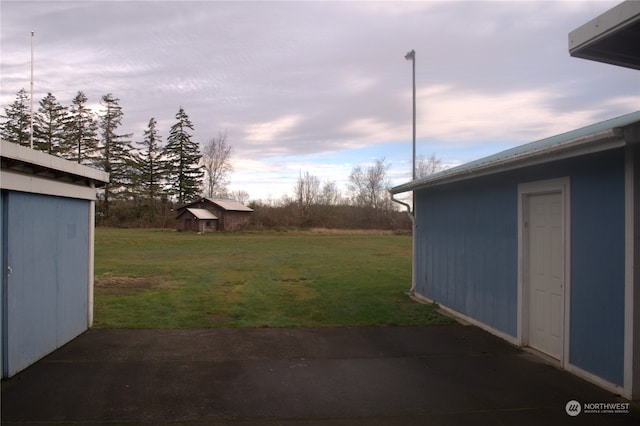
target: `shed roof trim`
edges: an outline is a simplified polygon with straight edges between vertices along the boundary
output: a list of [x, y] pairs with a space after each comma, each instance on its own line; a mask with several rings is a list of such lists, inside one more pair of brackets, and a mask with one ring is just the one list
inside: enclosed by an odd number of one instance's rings
[[12, 163], [7, 168], [13, 167], [22, 172], [33, 169], [32, 174], [40, 174], [44, 176], [50, 175], [54, 177], [70, 176], [75, 180], [78, 178], [93, 181], [97, 186], [109, 182], [109, 174], [99, 170], [39, 151], [13, 143], [5, 141], [0, 141], [0, 157], [8, 163]]
[[633, 113], [595, 124], [555, 136], [522, 145], [449, 169], [391, 188], [390, 193], [396, 194], [431, 186], [434, 186], [507, 170], [528, 165], [551, 161], [572, 156], [624, 146], [625, 142], [623, 128], [635, 124], [640, 124], [640, 110]]
[[252, 209], [237, 201], [233, 200], [225, 200], [209, 198], [205, 198], [205, 199], [217, 205], [225, 210], [230, 211], [239, 211], [252, 212]]
[[185, 209], [189, 212], [195, 217], [200, 220], [216, 220], [218, 219], [214, 214], [209, 211], [205, 209], [189, 208]]

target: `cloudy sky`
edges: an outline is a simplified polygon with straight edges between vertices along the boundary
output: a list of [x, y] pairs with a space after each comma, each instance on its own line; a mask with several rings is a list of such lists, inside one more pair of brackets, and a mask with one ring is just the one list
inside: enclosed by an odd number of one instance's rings
[[277, 199], [292, 192], [298, 175], [306, 172], [344, 188], [351, 170], [384, 157], [390, 166], [389, 177], [394, 185], [410, 181], [412, 120], [411, 63], [403, 58], [409, 50], [416, 50], [417, 117], [417, 152], [427, 156], [434, 152], [446, 165], [455, 165], [520, 144], [547, 137], [640, 109], [640, 72], [568, 56], [568, 33], [616, 5], [621, 1], [419, 1], [415, 2], [309, 1], [286, 2], [162, 1], [4, 1], [0, 3], [1, 70], [0, 105], [3, 109], [13, 102], [17, 92], [30, 86], [31, 31], [35, 31], [35, 101], [51, 91], [64, 106], [82, 89], [97, 112], [101, 96], [110, 93], [119, 98], [125, 114], [121, 133], [133, 133], [133, 141], [141, 140], [150, 118], [155, 117], [164, 141], [181, 105], [195, 125], [194, 140], [203, 143], [225, 130], [234, 153], [230, 189], [247, 191], [253, 199]]

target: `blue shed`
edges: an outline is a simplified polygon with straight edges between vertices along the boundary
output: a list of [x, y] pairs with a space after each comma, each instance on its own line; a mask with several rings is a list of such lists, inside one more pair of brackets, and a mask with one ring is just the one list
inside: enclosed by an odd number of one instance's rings
[[417, 298], [439, 303], [442, 308], [519, 346], [532, 348], [565, 369], [629, 398], [640, 397], [640, 254], [639, 174], [640, 111], [522, 146], [392, 188], [392, 194], [413, 191], [415, 201], [414, 284], [412, 290]]
[[106, 173], [12, 143], [0, 141], [0, 316], [2, 377], [9, 377], [76, 337], [91, 326], [93, 317], [93, 256], [96, 186], [101, 186], [109, 179]]

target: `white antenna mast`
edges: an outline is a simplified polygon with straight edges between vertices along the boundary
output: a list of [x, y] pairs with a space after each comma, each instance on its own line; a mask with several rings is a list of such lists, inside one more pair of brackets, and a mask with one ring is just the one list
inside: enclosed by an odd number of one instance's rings
[[33, 30], [31, 33], [31, 81], [30, 86], [31, 90], [30, 99], [30, 148], [33, 149], [33, 102], [34, 80], [34, 36], [35, 34]]

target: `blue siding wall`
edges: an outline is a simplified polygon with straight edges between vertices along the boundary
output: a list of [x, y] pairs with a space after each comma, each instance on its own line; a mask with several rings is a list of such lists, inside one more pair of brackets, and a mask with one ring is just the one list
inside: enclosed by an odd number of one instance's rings
[[484, 179], [459, 185], [451, 185], [435, 190], [417, 192], [417, 213], [419, 218], [417, 232], [418, 239], [417, 292], [460, 312], [515, 337], [517, 333], [517, 183], [494, 179]]
[[5, 375], [12, 375], [77, 336], [88, 328], [88, 289], [89, 201], [8, 191], [6, 201], [4, 238], [8, 241], [7, 264], [13, 269], [7, 280], [6, 333], [3, 345], [8, 349], [5, 361]]
[[624, 368], [624, 297], [625, 253], [624, 151], [620, 149], [531, 167], [467, 181], [417, 191], [417, 292], [442, 304], [514, 337], [517, 333], [518, 314], [517, 309], [517, 265], [518, 257], [517, 234], [517, 185], [522, 183], [569, 176], [571, 191], [571, 236], [570, 363], [621, 386]]
[[582, 164], [573, 171], [571, 183], [572, 235], [571, 258], [572, 269], [571, 298], [571, 344], [570, 359], [571, 363], [619, 385], [623, 385], [624, 329], [625, 232], [624, 156], [621, 151], [599, 156], [597, 161]]

